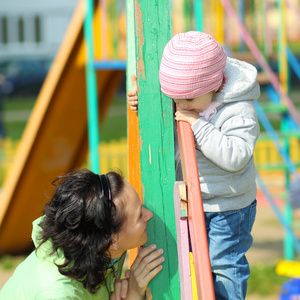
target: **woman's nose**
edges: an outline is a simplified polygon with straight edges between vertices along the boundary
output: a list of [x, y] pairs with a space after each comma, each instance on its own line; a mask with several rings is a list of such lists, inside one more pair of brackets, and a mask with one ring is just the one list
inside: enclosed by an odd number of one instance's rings
[[149, 221], [153, 216], [153, 215], [152, 211], [146, 209], [146, 214], [145, 212], [146, 219], [145, 217], [146, 221]]

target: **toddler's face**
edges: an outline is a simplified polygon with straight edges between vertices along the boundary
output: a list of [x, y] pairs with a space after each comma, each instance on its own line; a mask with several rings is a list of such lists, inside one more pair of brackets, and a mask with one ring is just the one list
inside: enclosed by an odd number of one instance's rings
[[212, 97], [214, 93], [214, 91], [211, 92], [200, 96], [199, 96], [193, 99], [173, 99], [176, 104], [178, 104], [179, 108], [185, 110], [198, 112], [199, 113], [203, 111], [208, 108], [212, 100]]

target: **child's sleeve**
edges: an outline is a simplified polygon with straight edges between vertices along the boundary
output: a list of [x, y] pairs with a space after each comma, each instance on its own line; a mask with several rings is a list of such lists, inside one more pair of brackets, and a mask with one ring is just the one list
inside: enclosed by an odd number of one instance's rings
[[198, 119], [192, 126], [193, 131], [197, 147], [203, 154], [207, 158], [219, 167], [229, 172], [238, 172], [246, 166], [253, 155], [255, 144], [259, 134], [259, 126], [255, 110], [242, 115], [237, 113], [231, 114], [229, 118], [225, 120], [220, 128], [217, 128], [211, 123], [202, 118]]

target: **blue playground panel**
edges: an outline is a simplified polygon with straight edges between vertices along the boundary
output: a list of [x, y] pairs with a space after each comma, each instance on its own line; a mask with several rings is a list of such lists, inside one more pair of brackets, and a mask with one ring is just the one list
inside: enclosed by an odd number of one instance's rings
[[300, 300], [300, 279], [296, 278], [292, 278], [292, 279], [283, 284], [283, 285], [280, 292], [280, 300]]

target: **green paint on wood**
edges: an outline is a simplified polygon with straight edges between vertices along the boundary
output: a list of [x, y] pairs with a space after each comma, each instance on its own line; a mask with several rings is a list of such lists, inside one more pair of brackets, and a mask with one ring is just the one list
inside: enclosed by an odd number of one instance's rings
[[127, 34], [126, 34], [127, 56], [126, 78], [126, 90], [129, 91], [132, 87], [131, 76], [132, 74], [136, 74], [136, 58], [135, 37], [135, 32], [134, 25], [135, 21], [134, 14], [134, 0], [127, 0], [126, 3], [126, 30]]
[[173, 188], [175, 180], [174, 137], [172, 101], [164, 96], [160, 91], [159, 76], [159, 66], [163, 50], [170, 36], [168, 4], [169, 0], [135, 0], [135, 17], [137, 41], [137, 67], [139, 106], [139, 124], [141, 147], [141, 171], [143, 190], [143, 199], [146, 206], [153, 211], [154, 217], [149, 223], [148, 231], [149, 237], [149, 243], [155, 243], [159, 248], [163, 248], [165, 252], [164, 256], [166, 260], [163, 264], [163, 270], [150, 284], [153, 299], [180, 299], [178, 264], [173, 199]]
[[84, 35], [86, 43], [86, 74], [87, 96], [88, 125], [88, 137], [90, 157], [90, 168], [93, 172], [98, 173], [100, 172], [100, 168], [98, 148], [99, 143], [98, 116], [97, 86], [96, 77], [96, 73], [93, 67], [94, 54], [93, 51], [93, 34], [92, 30], [93, 26], [93, 15], [94, 9], [92, 0], [87, 0], [87, 10], [85, 19], [84, 24]]
[[195, 0], [194, 2], [195, 26], [196, 31], [200, 31], [203, 32], [203, 25], [204, 21], [203, 16], [203, 1], [201, 0]]

